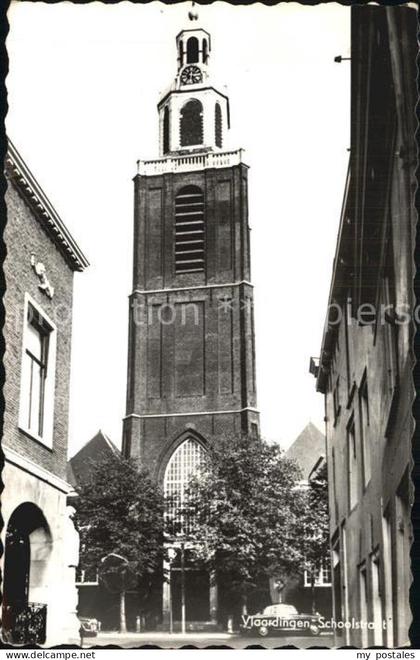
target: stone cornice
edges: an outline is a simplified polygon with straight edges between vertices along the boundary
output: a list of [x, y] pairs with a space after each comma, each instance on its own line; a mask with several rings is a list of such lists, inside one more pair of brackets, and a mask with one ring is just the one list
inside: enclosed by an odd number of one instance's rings
[[238, 282], [209, 284], [203, 285], [195, 285], [187, 287], [169, 287], [158, 289], [134, 289], [129, 297], [131, 298], [137, 294], [144, 295], [167, 293], [171, 293], [183, 291], [189, 291], [204, 290], [236, 287], [244, 285], [253, 288], [255, 286], [250, 282], [246, 280], [242, 280]]
[[70, 493], [74, 488], [64, 480], [38, 465], [31, 460], [12, 449], [4, 445], [4, 442], [2, 447], [5, 459], [5, 461], [10, 463], [47, 483], [66, 494]]
[[136, 418], [140, 419], [151, 418], [179, 417], [200, 416], [224, 415], [229, 414], [236, 414], [248, 411], [253, 412], [259, 414], [258, 409], [253, 407], [248, 406], [240, 409], [223, 410], [209, 411], [202, 411], [167, 413], [157, 413], [145, 414], [131, 413], [126, 415], [123, 419], [124, 420], [131, 418]]
[[6, 176], [15, 186], [33, 210], [37, 219], [44, 230], [63, 255], [72, 270], [77, 271], [83, 271], [89, 264], [87, 259], [55, 210], [11, 141], [9, 139], [5, 163]]
[[201, 85], [203, 86], [194, 85], [193, 90], [188, 86], [183, 89], [177, 89], [173, 87], [174, 83], [172, 85], [164, 94], [157, 104], [158, 111], [170, 95], [183, 94], [187, 94], [191, 96], [192, 92], [201, 92], [205, 91], [212, 90], [217, 94], [225, 99], [229, 105], [229, 97], [225, 94], [216, 89], [213, 85]]
[[332, 305], [338, 296], [337, 290], [339, 289], [338, 282], [340, 272], [343, 268], [345, 261], [342, 257], [346, 249], [345, 243], [343, 237], [350, 225], [346, 220], [346, 214], [350, 195], [351, 177], [350, 162], [349, 162], [346, 179], [344, 198], [342, 206], [339, 229], [333, 266], [332, 280], [331, 280], [326, 319], [324, 326], [317, 379], [317, 391], [325, 394], [330, 365], [331, 347], [336, 338], [337, 330], [337, 326], [329, 326], [329, 311]]

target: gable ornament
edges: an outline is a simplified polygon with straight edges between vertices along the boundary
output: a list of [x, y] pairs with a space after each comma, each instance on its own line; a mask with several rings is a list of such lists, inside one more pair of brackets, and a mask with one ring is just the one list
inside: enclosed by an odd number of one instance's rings
[[34, 270], [40, 281], [39, 287], [51, 300], [54, 295], [54, 287], [50, 283], [46, 274], [46, 270], [45, 265], [41, 262], [37, 262], [34, 254], [31, 254], [31, 264]]

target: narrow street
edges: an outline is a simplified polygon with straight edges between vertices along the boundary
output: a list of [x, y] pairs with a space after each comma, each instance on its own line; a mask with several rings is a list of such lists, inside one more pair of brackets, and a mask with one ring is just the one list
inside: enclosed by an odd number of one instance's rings
[[182, 634], [152, 633], [132, 633], [120, 634], [115, 632], [101, 634], [94, 638], [84, 638], [83, 648], [96, 647], [104, 647], [112, 645], [127, 649], [140, 647], [145, 645], [166, 648], [178, 648], [188, 646], [193, 646], [198, 648], [215, 647], [228, 647], [239, 649], [255, 646], [263, 646], [271, 648], [276, 648], [284, 646], [294, 646], [300, 648], [309, 648], [315, 646], [333, 648], [333, 636], [329, 634], [323, 634], [317, 637], [309, 636], [275, 636], [263, 638], [259, 637], [243, 636], [238, 634], [218, 633], [209, 634], [201, 633]]

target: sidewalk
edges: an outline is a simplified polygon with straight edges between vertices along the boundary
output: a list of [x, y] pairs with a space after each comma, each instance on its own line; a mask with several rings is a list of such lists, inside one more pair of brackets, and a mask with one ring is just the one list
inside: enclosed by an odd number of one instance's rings
[[315, 646], [330, 648], [334, 646], [334, 641], [331, 635], [317, 637], [307, 636], [279, 636], [262, 638], [257, 636], [252, 637], [240, 635], [239, 633], [215, 632], [197, 632], [175, 633], [150, 631], [141, 633], [129, 632], [125, 633], [111, 632], [102, 632], [96, 637], [85, 638], [83, 648], [114, 646], [127, 649], [145, 646], [152, 646], [162, 648], [181, 648], [187, 646], [192, 646], [200, 649], [208, 647], [224, 647], [238, 649], [242, 649], [252, 646], [271, 648], [279, 648], [290, 645], [299, 648], [309, 648]]

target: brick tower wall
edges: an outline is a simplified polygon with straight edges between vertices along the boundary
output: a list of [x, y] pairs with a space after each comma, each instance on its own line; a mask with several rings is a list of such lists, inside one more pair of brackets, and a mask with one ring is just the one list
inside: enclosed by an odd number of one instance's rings
[[[158, 176], [136, 176], [135, 181], [134, 259], [133, 293], [130, 298], [127, 415], [124, 421], [123, 452], [141, 459], [142, 463], [160, 476], [167, 459], [188, 430], [193, 431], [205, 442], [213, 443], [223, 434], [257, 433], [258, 421], [256, 406], [253, 293], [250, 283], [249, 233], [247, 199], [247, 166], [238, 166], [187, 173], [166, 174]], [[176, 273], [174, 255], [174, 200], [179, 190], [188, 184], [200, 187], [204, 195], [206, 234], [206, 269], [197, 273]]]

